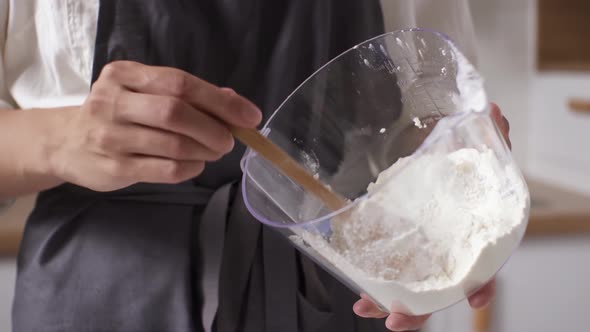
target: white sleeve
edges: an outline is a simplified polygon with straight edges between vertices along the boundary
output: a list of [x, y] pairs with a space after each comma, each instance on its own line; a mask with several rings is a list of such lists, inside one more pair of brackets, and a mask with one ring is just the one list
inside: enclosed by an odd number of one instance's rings
[[[5, 109], [11, 109], [15, 107], [11, 103], [11, 98], [6, 85], [4, 73], [4, 58], [3, 53], [5, 48], [5, 44], [7, 32], [8, 19], [9, 11], [9, 7], [8, 0], [0, 0], [0, 110]], [[0, 213], [12, 206], [14, 202], [14, 199], [10, 199], [6, 200], [0, 200]]]
[[477, 64], [477, 51], [474, 28], [468, 0], [382, 0], [382, 6], [387, 30], [391, 31], [408, 28], [413, 28], [417, 27], [435, 30], [446, 34], [451, 37], [462, 51], [472, 63]]
[[10, 109], [14, 108], [13, 102], [7, 87], [5, 79], [4, 64], [4, 52], [7, 33], [7, 29], [9, 13], [10, 8], [9, 5], [9, 0], [0, 0], [0, 109]]

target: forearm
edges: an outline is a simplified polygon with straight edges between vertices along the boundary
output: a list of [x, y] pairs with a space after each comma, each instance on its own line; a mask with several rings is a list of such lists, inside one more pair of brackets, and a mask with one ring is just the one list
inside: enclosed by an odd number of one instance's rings
[[28, 110], [24, 111], [14, 110], [0, 110], [0, 200], [12, 198], [51, 188], [62, 183], [60, 179], [54, 176], [51, 163], [52, 155], [58, 140], [60, 124], [64, 123], [67, 108], [46, 110]]

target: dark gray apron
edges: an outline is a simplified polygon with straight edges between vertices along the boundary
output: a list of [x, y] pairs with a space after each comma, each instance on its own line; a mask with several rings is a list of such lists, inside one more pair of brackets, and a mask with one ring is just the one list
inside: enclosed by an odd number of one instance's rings
[[[217, 163], [209, 164], [205, 172], [196, 179], [177, 185], [138, 184], [116, 192], [98, 193], [68, 183], [41, 193], [27, 224], [18, 262], [18, 274], [13, 312], [14, 331], [202, 331], [236, 332], [357, 331], [385, 331], [382, 321], [359, 319], [352, 312], [352, 305], [358, 297], [299, 254], [277, 233], [262, 226], [247, 213], [238, 185], [240, 177], [239, 160], [245, 149], [238, 145], [234, 152]], [[346, 49], [384, 31], [379, 0], [101, 0], [93, 81], [104, 65], [115, 60], [126, 59], [153, 65], [178, 67], [217, 85], [231, 87], [252, 100], [263, 109], [267, 118], [289, 93], [317, 68]]]

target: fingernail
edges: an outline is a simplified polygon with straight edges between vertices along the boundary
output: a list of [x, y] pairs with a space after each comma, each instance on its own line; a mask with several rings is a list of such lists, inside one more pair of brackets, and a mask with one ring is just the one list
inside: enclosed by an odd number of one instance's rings
[[[241, 97], [238, 98], [242, 98], [243, 102], [240, 102], [240, 116], [244, 122], [253, 126], [257, 125], [261, 122], [262, 118], [262, 112], [253, 104], [249, 101]], [[239, 96], [233, 89], [225, 87], [220, 88], [229, 95], [233, 97], [235, 96]]]
[[362, 317], [368, 317], [370, 314], [366, 305], [365, 305], [361, 302], [356, 302], [353, 307], [353, 311], [358, 315]]
[[361, 303], [358, 302], [353, 305], [353, 311], [359, 315], [364, 315], [365, 313], [363, 306]]
[[254, 106], [253, 105], [251, 106], [247, 106], [241, 109], [241, 116], [243, 120], [250, 124], [254, 126], [258, 125], [261, 122], [262, 118], [262, 114], [260, 110]]
[[474, 297], [470, 302], [471, 307], [478, 310], [483, 309], [487, 306], [489, 302], [487, 301], [482, 297]]
[[386, 319], [386, 320], [385, 324], [387, 328], [388, 329], [392, 331], [405, 331], [406, 329], [406, 328], [397, 324], [396, 323], [393, 317], [395, 316], [391, 315]]
[[364, 318], [368, 318], [385, 317], [386, 315], [379, 310], [369, 304], [362, 301], [359, 301], [353, 305], [353, 310], [357, 315], [362, 317]]

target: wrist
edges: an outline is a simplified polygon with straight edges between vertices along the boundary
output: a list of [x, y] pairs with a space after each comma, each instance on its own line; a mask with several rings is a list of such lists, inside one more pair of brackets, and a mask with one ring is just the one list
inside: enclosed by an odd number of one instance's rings
[[66, 126], [69, 110], [68, 108], [58, 108], [54, 109], [39, 109], [23, 111], [27, 113], [24, 120], [34, 124], [32, 132], [33, 137], [29, 140], [29, 146], [23, 149], [26, 156], [23, 160], [24, 162], [20, 165], [21, 173], [27, 181], [38, 184], [39, 190], [54, 187], [64, 182], [59, 176], [60, 154], [60, 150], [63, 146], [65, 141], [64, 129]]

